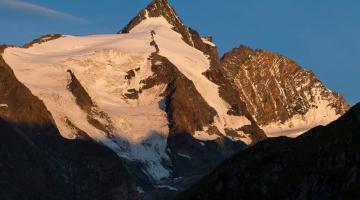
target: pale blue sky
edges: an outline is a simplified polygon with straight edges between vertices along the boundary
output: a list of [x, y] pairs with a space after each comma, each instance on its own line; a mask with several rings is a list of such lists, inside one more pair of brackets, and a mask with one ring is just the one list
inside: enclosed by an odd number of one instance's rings
[[[315, 72], [326, 86], [344, 95], [351, 105], [360, 101], [360, 1], [356, 0], [230, 0], [215, 0], [169, 0], [180, 16], [187, 25], [194, 28], [204, 35], [209, 34], [213, 36], [221, 54], [242, 44], [255, 48], [267, 49], [284, 55], [296, 61], [302, 66]], [[142, 0], [104, 0], [100, 1], [78, 0], [0, 0], [0, 43], [11, 44], [22, 44], [47, 33], [78, 34], [114, 33], [121, 29], [138, 11], [147, 5], [150, 1]]]

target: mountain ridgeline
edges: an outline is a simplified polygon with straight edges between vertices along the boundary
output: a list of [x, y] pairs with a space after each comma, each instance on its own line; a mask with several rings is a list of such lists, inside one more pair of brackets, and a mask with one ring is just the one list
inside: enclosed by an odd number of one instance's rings
[[[5, 189], [0, 191], [0, 199], [174, 199], [176, 194], [183, 191], [209, 173], [225, 160], [241, 157], [261, 159], [262, 154], [255, 149], [266, 146], [266, 155], [274, 153], [282, 161], [287, 162], [287, 154], [295, 145], [298, 152], [302, 144], [286, 138], [268, 139], [270, 137], [284, 135], [293, 137], [299, 135], [316, 126], [328, 124], [348, 111], [349, 107], [342, 96], [326, 88], [313, 73], [302, 68], [293, 61], [281, 55], [262, 50], [253, 50], [243, 45], [220, 57], [211, 36], [203, 37], [195, 30], [186, 26], [166, 0], [155, 0], [142, 10], [118, 34], [79, 36], [48, 34], [22, 46], [0, 46], [0, 136], [2, 140], [0, 158], [0, 186]], [[198, 183], [194, 187], [179, 195], [181, 199], [194, 198], [205, 199], [211, 196], [194, 196], [197, 190], [202, 191]], [[265, 195], [275, 191], [255, 181], [252, 192]], [[211, 188], [215, 198], [222, 194], [237, 195], [227, 191], [225, 185], [219, 190]], [[219, 177], [211, 174], [208, 179], [201, 180], [206, 191], [207, 183], [215, 183]], [[301, 141], [310, 136], [300, 136], [296, 141]], [[293, 159], [284, 167], [295, 165]], [[265, 188], [263, 193], [258, 193], [258, 187]], [[325, 134], [312, 142], [318, 142]], [[283, 173], [280, 169], [275, 173]], [[242, 185], [235, 181], [234, 185]]]

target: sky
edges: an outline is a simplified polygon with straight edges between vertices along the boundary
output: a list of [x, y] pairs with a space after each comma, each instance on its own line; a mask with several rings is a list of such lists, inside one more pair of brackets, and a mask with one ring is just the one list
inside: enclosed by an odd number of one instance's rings
[[[212, 35], [219, 49], [220, 55], [242, 44], [255, 49], [264, 49], [279, 53], [294, 60], [304, 68], [312, 70], [327, 87], [342, 94], [351, 105], [360, 101], [360, 0], [233, 0], [169, 0], [186, 25], [190, 26], [198, 31], [203, 35]], [[150, 2], [149, 0], [75, 0], [0, 0], [0, 44], [10, 44], [21, 45], [47, 33], [54, 33], [78, 35], [99, 34], [108, 34], [115, 33], [127, 24], [129, 20]]]

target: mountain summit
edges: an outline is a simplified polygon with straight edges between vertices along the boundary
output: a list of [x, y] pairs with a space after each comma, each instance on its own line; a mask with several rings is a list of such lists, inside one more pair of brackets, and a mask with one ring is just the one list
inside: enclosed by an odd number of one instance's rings
[[189, 30], [178, 16], [175, 11], [173, 7], [169, 4], [167, 0], [153, 0], [147, 7], [141, 11], [140, 11], [138, 15], [131, 20], [125, 28], [121, 31], [118, 33], [129, 33], [132, 29], [138, 25], [143, 21], [149, 18], [162, 17], [171, 25], [173, 30], [181, 34], [184, 41], [188, 44], [192, 46], [194, 46], [194, 42], [193, 41], [192, 36]]

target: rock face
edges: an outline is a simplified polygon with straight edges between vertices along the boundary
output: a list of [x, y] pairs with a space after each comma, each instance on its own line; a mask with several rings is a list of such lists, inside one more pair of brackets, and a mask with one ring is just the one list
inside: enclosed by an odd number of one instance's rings
[[295, 139], [291, 139], [284, 137], [274, 138], [260, 143], [236, 155], [222, 164], [213, 172], [205, 178], [193, 186], [187, 191], [179, 195], [177, 199], [274, 199], [318, 199], [352, 199], [360, 196], [358, 188], [360, 187], [360, 180], [358, 175], [360, 171], [359, 165], [360, 153], [360, 104], [357, 104], [348, 112], [337, 120], [325, 127], [321, 126], [315, 128]]
[[[54, 124], [51, 114], [47, 110], [44, 104], [36, 97], [21, 83], [17, 80], [13, 72], [0, 55], [0, 101], [4, 106], [0, 107], [0, 179], [0, 199], [97, 199], [138, 199], [135, 182], [126, 168], [125, 163], [110, 150], [103, 146], [90, 140], [67, 140], [62, 137]], [[1, 46], [1, 52], [6, 48]]]
[[325, 125], [334, 120], [346, 112], [349, 107], [342, 96], [326, 88], [316, 77], [312, 72], [302, 68], [293, 61], [281, 55], [262, 50], [253, 50], [245, 46], [241, 46], [225, 54], [221, 61], [221, 65], [229, 77], [233, 80], [240, 98], [245, 102], [249, 111], [256, 120], [260, 126], [264, 129], [268, 136], [289, 135], [296, 135], [318, 125]]

